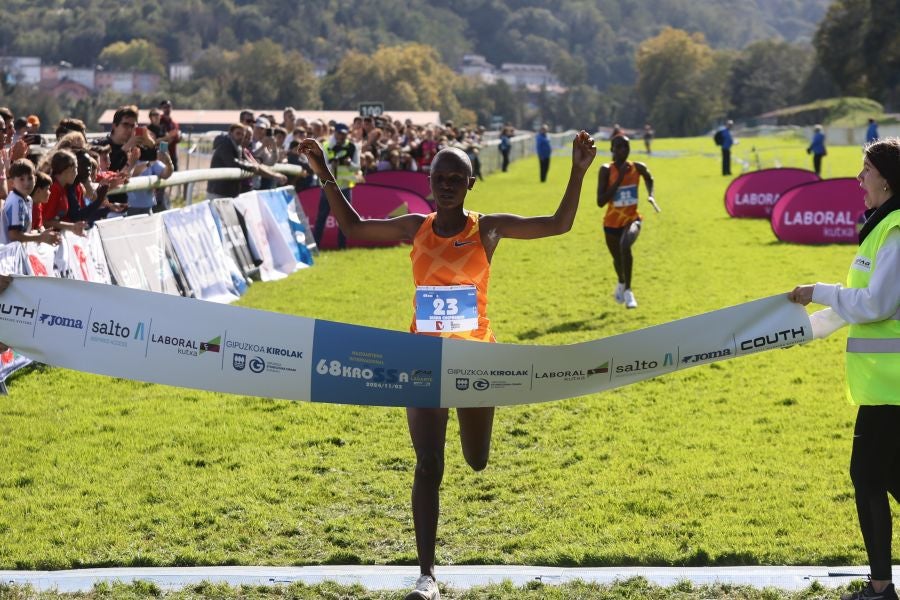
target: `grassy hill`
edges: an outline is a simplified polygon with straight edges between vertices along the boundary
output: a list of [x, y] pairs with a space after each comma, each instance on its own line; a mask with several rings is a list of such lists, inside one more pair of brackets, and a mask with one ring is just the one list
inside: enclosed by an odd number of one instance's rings
[[839, 97], [820, 100], [806, 104], [788, 107], [767, 113], [764, 117], [769, 118], [775, 118], [778, 125], [806, 125], [821, 124], [848, 127], [864, 127], [869, 118], [874, 118], [880, 123], [884, 124], [897, 122], [895, 117], [884, 117], [884, 107], [879, 103], [867, 98], [849, 97]]

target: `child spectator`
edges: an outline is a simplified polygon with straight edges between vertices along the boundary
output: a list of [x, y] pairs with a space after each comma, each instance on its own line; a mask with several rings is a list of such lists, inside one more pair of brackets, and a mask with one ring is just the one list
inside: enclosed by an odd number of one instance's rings
[[60, 150], [52, 154], [49, 161], [50, 169], [50, 175], [53, 181], [50, 187], [49, 199], [40, 209], [43, 226], [49, 229], [66, 230], [72, 231], [78, 235], [83, 236], [86, 225], [84, 220], [69, 221], [70, 204], [80, 207], [84, 205], [82, 187], [74, 185], [78, 170], [76, 155], [67, 150]]
[[71, 132], [77, 132], [85, 136], [86, 134], [86, 125], [82, 120], [74, 118], [65, 118], [60, 120], [56, 128], [55, 133], [57, 140], [60, 140], [62, 137]]
[[48, 201], [50, 193], [50, 188], [52, 184], [52, 178], [45, 173], [36, 170], [35, 175], [35, 184], [31, 194], [33, 205], [38, 205], [37, 209], [33, 208], [32, 223], [32, 229], [41, 232], [44, 228], [42, 220], [42, 211], [40, 208]]
[[21, 242], [41, 242], [57, 245], [60, 240], [59, 233], [52, 231], [35, 231], [32, 227], [32, 219], [33, 201], [31, 193], [35, 186], [35, 170], [33, 164], [24, 158], [14, 161], [9, 170], [9, 183], [11, 188], [0, 213], [0, 243]]
[[73, 186], [80, 186], [80, 192], [76, 190], [76, 197], [80, 197], [80, 203], [70, 202], [67, 221], [74, 222], [84, 219], [90, 227], [95, 221], [108, 217], [109, 212], [121, 212], [125, 210], [125, 205], [119, 204], [111, 204], [106, 198], [106, 193], [112, 187], [107, 183], [95, 184], [98, 171], [98, 163], [93, 157], [91, 151], [79, 150], [75, 152], [78, 163], [78, 172]]

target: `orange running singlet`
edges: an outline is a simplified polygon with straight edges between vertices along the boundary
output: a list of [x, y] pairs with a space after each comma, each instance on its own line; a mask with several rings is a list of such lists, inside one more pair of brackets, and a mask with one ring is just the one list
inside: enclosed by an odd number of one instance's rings
[[[490, 273], [490, 265], [481, 241], [479, 225], [480, 214], [469, 211], [467, 217], [467, 223], [460, 233], [448, 239], [434, 234], [433, 227], [436, 213], [429, 214], [415, 235], [410, 255], [414, 280], [417, 290], [413, 301], [414, 313], [410, 331], [427, 335], [490, 342], [495, 341], [487, 315], [487, 296]], [[436, 315], [447, 315], [446, 320], [437, 323], [422, 321], [421, 326], [417, 324], [417, 319], [429, 318], [442, 319]]]
[[[632, 161], [626, 161], [629, 168], [625, 175], [614, 196], [607, 204], [607, 210], [603, 223], [604, 227], [615, 228], [623, 228], [642, 218], [637, 209], [638, 197], [638, 187], [640, 180], [640, 176]], [[619, 178], [619, 171], [614, 162], [603, 165], [609, 169], [609, 182], [611, 186]]]

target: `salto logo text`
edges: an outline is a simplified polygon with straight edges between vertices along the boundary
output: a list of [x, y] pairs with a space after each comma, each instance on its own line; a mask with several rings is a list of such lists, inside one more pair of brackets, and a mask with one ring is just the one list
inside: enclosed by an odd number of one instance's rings
[[[615, 374], [629, 374], [658, 368], [660, 366], [658, 361], [654, 360], [636, 360], [626, 364], [615, 366]], [[673, 353], [666, 353], [664, 358], [662, 367], [674, 365], [674, 360]]]
[[123, 325], [114, 319], [111, 319], [107, 322], [95, 322], [91, 324], [91, 332], [93, 333], [126, 339], [131, 338], [142, 342], [145, 338], [145, 326], [144, 322], [138, 322], [133, 331], [127, 326]]

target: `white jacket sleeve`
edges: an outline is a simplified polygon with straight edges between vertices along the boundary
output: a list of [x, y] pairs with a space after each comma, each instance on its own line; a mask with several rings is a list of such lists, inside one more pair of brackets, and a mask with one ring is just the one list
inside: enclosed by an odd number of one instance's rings
[[896, 315], [900, 304], [900, 230], [894, 229], [889, 235], [876, 256], [876, 269], [866, 288], [845, 288], [838, 284], [829, 284], [817, 283], [814, 288], [812, 300], [817, 303], [829, 306], [847, 323], [865, 323], [881, 321]]
[[848, 324], [831, 308], [827, 308], [808, 315], [812, 329], [814, 339], [820, 339], [826, 337]]

